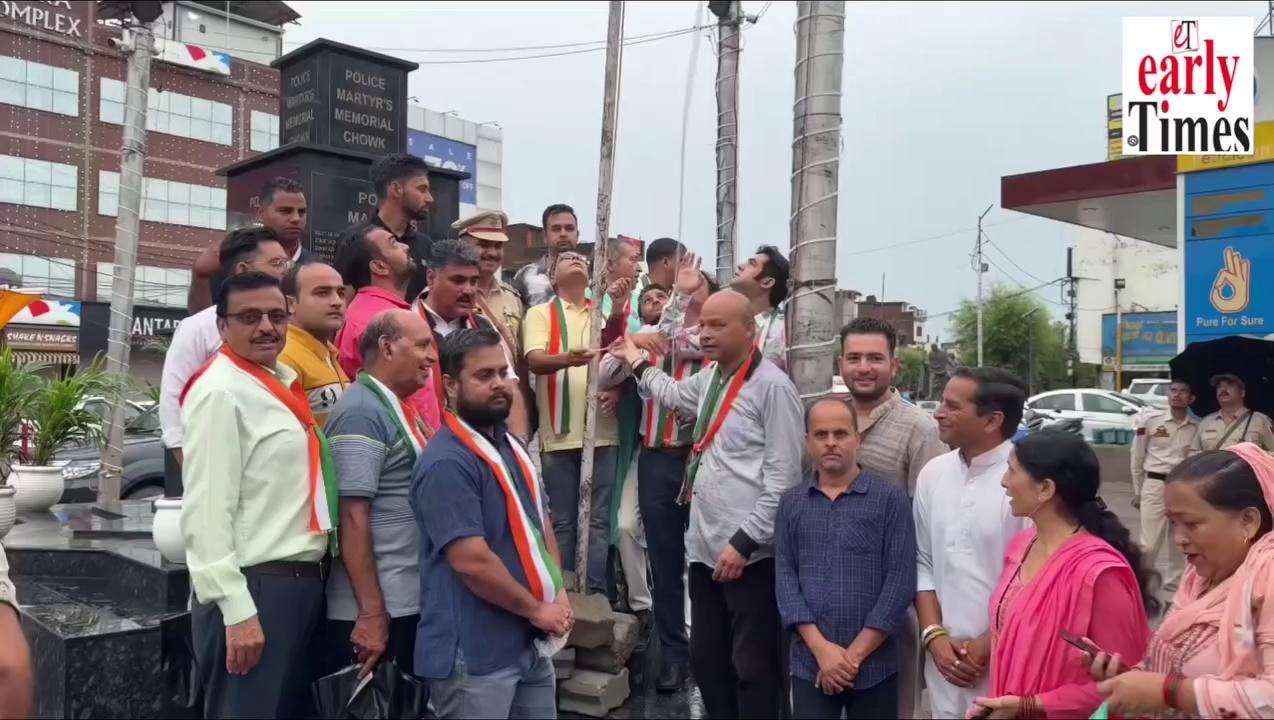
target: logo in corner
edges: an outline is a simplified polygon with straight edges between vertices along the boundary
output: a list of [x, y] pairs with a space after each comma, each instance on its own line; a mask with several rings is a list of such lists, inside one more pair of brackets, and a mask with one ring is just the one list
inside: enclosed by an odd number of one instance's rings
[[1232, 154], [1251, 155], [1253, 151], [1255, 89], [1253, 23], [1249, 17], [1172, 18], [1168, 17], [1127, 17], [1123, 19], [1122, 77], [1123, 97], [1123, 152], [1124, 156]]
[[1232, 314], [1244, 311], [1250, 303], [1251, 283], [1251, 261], [1245, 258], [1231, 247], [1226, 247], [1223, 253], [1223, 263], [1214, 280], [1210, 294], [1210, 302], [1216, 310], [1223, 314]]

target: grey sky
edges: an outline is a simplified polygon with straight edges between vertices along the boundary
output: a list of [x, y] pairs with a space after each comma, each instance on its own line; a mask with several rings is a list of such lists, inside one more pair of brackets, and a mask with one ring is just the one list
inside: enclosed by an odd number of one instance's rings
[[[1267, 3], [1257, 2], [847, 3], [844, 115], [837, 274], [839, 286], [879, 295], [885, 272], [885, 299], [911, 301], [935, 315], [953, 309], [976, 290], [969, 259], [977, 214], [998, 200], [1001, 175], [1101, 161], [1105, 156], [1105, 95], [1120, 91], [1121, 17], [1128, 15], [1264, 15]], [[514, 222], [539, 223], [540, 211], [551, 202], [567, 202], [577, 208], [585, 240], [594, 237], [604, 53], [600, 51], [543, 59], [475, 64], [425, 64], [430, 61], [530, 55], [554, 51], [521, 51], [504, 53], [392, 53], [421, 62], [409, 89], [427, 107], [477, 121], [498, 120], [504, 128], [504, 206]], [[289, 48], [320, 36], [368, 48], [501, 48], [604, 40], [607, 20], [606, 2], [362, 2], [292, 2], [302, 16], [301, 26], [288, 31]], [[611, 232], [651, 239], [677, 233], [678, 171], [682, 107], [693, 37], [687, 35], [625, 48]], [[739, 251], [764, 243], [789, 246], [795, 2], [774, 2], [755, 26], [746, 29], [741, 74]], [[715, 232], [715, 56], [706, 37], [700, 47], [687, 145], [684, 243], [711, 258]], [[997, 209], [984, 226], [993, 243], [989, 281], [1033, 286], [1063, 275], [1070, 227]], [[628, 2], [626, 36], [691, 27], [698, 7], [694, 2]], [[1061, 295], [1054, 286], [1038, 294], [1056, 304]], [[750, 0], [744, 12], [757, 13], [767, 4]], [[945, 317], [926, 331], [946, 332]]]

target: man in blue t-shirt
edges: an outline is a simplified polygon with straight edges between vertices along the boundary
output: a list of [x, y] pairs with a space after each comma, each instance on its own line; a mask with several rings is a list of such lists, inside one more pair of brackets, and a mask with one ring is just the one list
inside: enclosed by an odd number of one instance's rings
[[441, 342], [439, 358], [449, 410], [443, 426], [429, 443], [415, 468], [410, 500], [420, 537], [421, 622], [417, 631], [415, 673], [428, 680], [438, 718], [556, 718], [556, 687], [550, 647], [569, 633], [574, 619], [561, 580], [558, 550], [549, 520], [546, 494], [525, 447], [506, 428], [514, 387], [507, 379], [508, 360], [496, 330], [457, 329]]

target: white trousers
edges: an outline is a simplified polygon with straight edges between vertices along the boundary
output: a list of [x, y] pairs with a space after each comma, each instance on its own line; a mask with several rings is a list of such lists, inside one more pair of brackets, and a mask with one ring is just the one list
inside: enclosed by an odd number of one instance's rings
[[624, 480], [618, 515], [618, 550], [628, 589], [629, 604], [633, 612], [649, 611], [652, 606], [652, 598], [648, 580], [648, 563], [638, 499], [638, 454], [635, 453]]

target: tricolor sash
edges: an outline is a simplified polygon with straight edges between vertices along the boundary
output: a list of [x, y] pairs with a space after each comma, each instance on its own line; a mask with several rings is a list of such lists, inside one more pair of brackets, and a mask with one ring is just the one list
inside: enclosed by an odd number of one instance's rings
[[760, 352], [754, 350], [732, 376], [723, 378], [719, 363], [713, 367], [710, 383], [700, 407], [694, 430], [694, 444], [687, 461], [685, 477], [678, 499], [679, 504], [688, 504], [693, 494], [693, 484], [703, 455], [720, 430], [744, 384], [761, 361]]
[[[325, 435], [313, 416], [307, 397], [299, 381], [295, 379], [289, 388], [285, 388], [276, 376], [261, 366], [238, 355], [228, 346], [223, 345], [219, 352], [242, 371], [260, 383], [291, 411], [306, 430], [308, 450], [308, 476], [311, 499], [310, 530], [318, 535], [336, 530], [338, 523], [338, 485], [332, 453]], [[183, 403], [190, 389], [216, 359], [215, 355], [192, 376], [180, 394], [179, 402]]]
[[[545, 376], [548, 391], [549, 415], [554, 434], [560, 435], [569, 434], [571, 426], [569, 377], [571, 368], [566, 368]], [[548, 354], [553, 355], [563, 354], [569, 352], [569, 332], [563, 303], [560, 297], [555, 297], [549, 307], [550, 330], [548, 348]]]
[[[649, 448], [682, 447], [689, 445], [693, 442], [692, 428], [681, 425], [670, 408], [665, 408], [652, 397], [645, 401], [642, 433], [643, 437], [643, 446]], [[674, 364], [672, 356], [668, 355], [663, 358], [652, 357], [651, 361], [676, 381], [681, 382], [698, 372], [703, 364], [702, 359], [696, 358], [679, 360]]]
[[418, 458], [423, 451], [428, 441], [428, 434], [426, 426], [417, 409], [412, 405], [402, 402], [392, 390], [364, 370], [359, 372], [357, 382], [370, 390], [384, 405], [399, 434], [411, 449], [413, 459]]
[[[532, 595], [542, 602], [553, 602], [563, 587], [561, 572], [550, 554], [544, 541], [544, 527], [535, 523], [532, 517], [538, 517], [544, 522], [538, 475], [529, 456], [516, 438], [508, 433], [508, 441], [518, 464], [517, 470], [507, 467], [498, 449], [485, 437], [452, 412], [446, 412], [444, 422], [465, 446], [488, 465], [505, 495], [507, 515], [520, 562]], [[525, 483], [531, 502], [529, 508], [515, 484], [520, 481]]]

